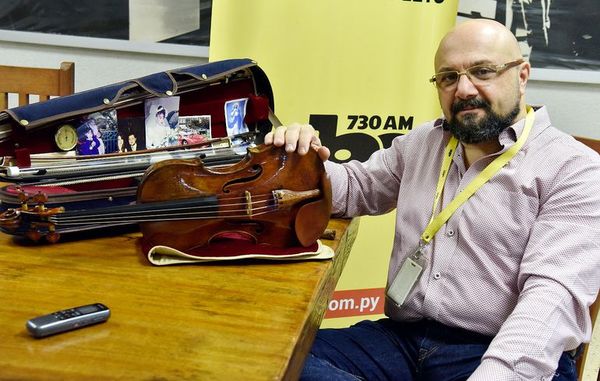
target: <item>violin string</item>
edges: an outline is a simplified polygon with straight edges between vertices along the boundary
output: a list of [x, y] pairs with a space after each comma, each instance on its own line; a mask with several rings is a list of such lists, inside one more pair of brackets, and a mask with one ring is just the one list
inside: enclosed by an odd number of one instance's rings
[[[136, 210], [124, 211], [116, 213], [96, 213], [91, 219], [89, 213], [79, 213], [69, 214], [65, 213], [57, 214], [49, 218], [51, 222], [62, 225], [69, 223], [82, 223], [89, 224], [98, 221], [116, 221], [139, 220], [143, 218], [150, 218], [150, 220], [156, 220], [162, 217], [168, 218], [170, 216], [197, 216], [197, 218], [215, 218], [216, 216], [226, 218], [234, 218], [249, 217], [248, 209], [252, 211], [251, 215], [258, 215], [262, 209], [274, 208], [275, 204], [270, 205], [271, 198], [257, 201], [254, 200], [250, 203], [251, 209], [247, 202], [239, 202], [226, 204], [204, 205], [196, 206], [192, 208], [189, 206], [156, 208], [149, 210]], [[237, 196], [236, 200], [240, 200]], [[235, 199], [231, 197], [228, 199]]]
[[[124, 216], [120, 218], [115, 218], [108, 216], [96, 219], [95, 221], [91, 221], [88, 219], [80, 219], [64, 221], [57, 221], [54, 217], [50, 217], [50, 221], [64, 227], [86, 225], [102, 223], [112, 224], [117, 223], [123, 223], [156, 222], [186, 220], [192, 220], [215, 219], [215, 214], [206, 215], [207, 212], [189, 212], [165, 217], [164, 213], [155, 215], [151, 214], [142, 215], [136, 218], [129, 218], [132, 216]], [[247, 219], [253, 217], [262, 215], [273, 212], [272, 207], [268, 206], [256, 208], [250, 217], [245, 210], [232, 210], [227, 213], [240, 213], [238, 214], [219, 214], [219, 217], [229, 219]]]
[[[133, 217], [146, 215], [165, 214], [175, 214], [179, 213], [184, 214], [187, 212], [195, 212], [214, 215], [217, 213], [228, 212], [238, 210], [247, 210], [247, 203], [232, 203], [225, 205], [202, 205], [191, 208], [191, 206], [155, 208], [151, 210], [137, 210], [125, 211], [114, 213], [100, 213], [93, 216], [96, 218], [102, 218], [106, 217], [111, 218], [120, 218], [132, 216]], [[59, 219], [67, 221], [67, 220], [90, 219], [90, 215], [78, 214], [80, 213], [71, 215], [64, 213], [53, 216]], [[251, 202], [252, 210], [253, 210], [265, 203], [266, 201]], [[230, 209], [236, 207], [242, 207], [238, 209]]]
[[[149, 211], [139, 211], [98, 215], [94, 216], [94, 220], [105, 219], [120, 219], [135, 218], [147, 216], [176, 215], [182, 215], [191, 214], [206, 215], [212, 217], [224, 215], [234, 212], [247, 212], [246, 204], [241, 204], [241, 203], [236, 206], [243, 206], [242, 208], [236, 209], [219, 209], [219, 206], [203, 206], [192, 209], [188, 208], [179, 208], [157, 209]], [[64, 221], [90, 220], [89, 216], [77, 215], [70, 216], [68, 215], [58, 214], [50, 218], [51, 220]], [[252, 211], [268, 207], [270, 205], [260, 206], [255, 206], [261, 203], [253, 203]], [[229, 207], [236, 205], [231, 204]]]
[[[268, 194], [251, 194], [252, 201], [253, 200], [258, 199], [263, 200], [267, 200], [273, 197], [272, 193]], [[218, 196], [219, 201], [237, 200], [241, 197], [243, 198], [243, 196], [222, 196]]]
[[[174, 201], [161, 201], [130, 205], [95, 209], [80, 211], [69, 211], [49, 216], [48, 221], [58, 226], [75, 226], [99, 224], [117, 224], [157, 221], [187, 220], [212, 218], [247, 219], [276, 211], [278, 206], [277, 198], [272, 192], [264, 194], [250, 194], [250, 204], [243, 195], [231, 196], [225, 196], [183, 199]], [[144, 208], [135, 210], [136, 205]], [[157, 203], [158, 207], [148, 208]]]
[[[193, 205], [194, 199], [187, 199], [191, 202], [182, 206], [166, 201], [161, 201], [112, 207], [94, 209], [78, 211], [67, 211], [54, 216], [61, 219], [72, 219], [83, 218], [88, 219], [92, 216], [105, 215], [115, 216], [122, 215], [133, 215], [148, 212], [144, 210], [136, 210], [136, 205], [150, 206], [153, 204], [159, 205], [152, 212], [166, 212], [180, 210], [187, 210], [191, 207], [213, 209], [220, 207], [226, 208], [238, 206], [242, 205], [247, 207], [248, 203], [244, 200], [240, 202], [241, 196], [235, 196], [223, 197], [217, 196], [218, 204], [205, 205], [201, 205], [202, 199], [198, 199], [198, 205]], [[260, 194], [251, 196], [252, 201], [251, 205], [253, 206], [274, 200], [272, 194]], [[186, 198], [181, 200], [186, 202]]]

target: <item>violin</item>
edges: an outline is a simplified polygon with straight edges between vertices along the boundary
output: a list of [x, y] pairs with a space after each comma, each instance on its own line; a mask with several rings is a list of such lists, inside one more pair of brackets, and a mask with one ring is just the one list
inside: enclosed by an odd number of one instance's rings
[[305, 155], [285, 152], [283, 148], [263, 145], [251, 148], [242, 160], [232, 165], [206, 168], [200, 159], [169, 159], [151, 165], [146, 171], [138, 187], [135, 204], [86, 210], [66, 211], [62, 207], [46, 208], [43, 204], [48, 200], [42, 193], [31, 197], [23, 196], [22, 208], [11, 208], [0, 214], [0, 229], [10, 234], [25, 236], [35, 241], [45, 238], [49, 242], [57, 242], [62, 233], [104, 227], [138, 223], [142, 234], [142, 247], [146, 250], [158, 245], [166, 246], [185, 252], [208, 246], [213, 241], [232, 238], [250, 241], [256, 244], [276, 247], [309, 246], [315, 243], [327, 226], [331, 211], [331, 186], [322, 161], [313, 149]]

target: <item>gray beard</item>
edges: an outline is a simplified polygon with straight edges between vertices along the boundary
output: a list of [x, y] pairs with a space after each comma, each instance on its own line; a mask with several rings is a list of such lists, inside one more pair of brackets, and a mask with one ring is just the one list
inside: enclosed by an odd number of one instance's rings
[[489, 104], [483, 100], [474, 99], [460, 102], [453, 104], [452, 111], [454, 115], [463, 109], [467, 106], [480, 107], [486, 111], [486, 116], [478, 122], [475, 120], [475, 116], [467, 115], [463, 121], [458, 121], [455, 116], [447, 125], [450, 131], [460, 142], [468, 144], [473, 144], [490, 141], [497, 139], [502, 131], [513, 124], [515, 118], [520, 112], [519, 102], [517, 101], [514, 107], [509, 113], [502, 115], [493, 112]]

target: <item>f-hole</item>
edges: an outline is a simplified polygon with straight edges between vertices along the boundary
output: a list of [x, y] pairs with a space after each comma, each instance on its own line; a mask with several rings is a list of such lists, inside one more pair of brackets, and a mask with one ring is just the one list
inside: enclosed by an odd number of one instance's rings
[[254, 164], [248, 171], [248, 176], [235, 179], [227, 182], [223, 185], [222, 189], [222, 193], [228, 193], [231, 191], [227, 188], [236, 184], [242, 183], [251, 182], [255, 180], [262, 175], [263, 169], [259, 164]]

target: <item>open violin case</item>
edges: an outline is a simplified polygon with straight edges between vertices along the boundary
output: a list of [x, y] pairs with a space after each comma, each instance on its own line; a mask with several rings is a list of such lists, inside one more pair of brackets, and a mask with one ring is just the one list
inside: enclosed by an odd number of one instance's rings
[[[113, 217], [119, 209], [140, 203], [138, 192], [147, 170], [173, 159], [197, 159], [206, 168], [234, 167], [248, 158], [249, 153], [278, 122], [273, 112], [274, 106], [272, 90], [266, 74], [251, 59], [232, 59], [157, 73], [143, 77], [0, 112], [0, 184], [0, 230], [13, 235], [26, 237], [32, 240], [55, 242], [67, 233], [112, 228], [133, 224], [130, 220], [121, 220]], [[187, 135], [190, 120], [197, 121], [193, 133], [211, 131], [199, 141], [182, 142], [182, 137], [192, 136], [180, 134], [175, 142], [157, 147], [141, 144], [136, 151], [121, 152], [125, 142], [112, 136], [133, 126], [148, 128], [148, 119], [155, 114], [158, 119], [162, 104], [176, 104], [177, 114], [166, 117], [171, 128], [184, 128]], [[106, 218], [88, 218], [58, 227], [52, 221], [56, 214], [63, 216], [80, 213], [104, 215], [102, 210], [109, 210]], [[179, 247], [175, 244], [168, 248], [182, 255], [177, 262], [194, 261], [203, 256], [189, 246]], [[244, 128], [232, 134], [228, 117], [233, 114], [232, 104], [242, 116]], [[81, 147], [97, 147], [96, 135], [103, 138], [103, 152], [84, 153]], [[330, 209], [330, 194], [328, 204], [316, 229], [321, 231], [325, 229]], [[282, 167], [295, 161], [277, 154], [268, 160], [280, 161]], [[245, 250], [230, 252], [229, 257], [256, 251], [256, 246], [251, 243]], [[159, 194], [170, 187], [169, 182], [159, 183], [154, 190]], [[95, 118], [97, 134], [86, 127], [91, 117]], [[298, 219], [304, 219], [308, 227], [310, 215], [300, 211]], [[155, 264], [171, 264], [159, 255]], [[160, 246], [161, 239], [150, 239], [152, 246]], [[239, 223], [253, 225], [252, 217]], [[312, 158], [315, 165], [323, 166], [319, 159]], [[190, 234], [215, 228], [208, 226]], [[256, 150], [257, 157], [269, 156]], [[194, 250], [192, 259], [184, 257]], [[272, 183], [273, 188], [282, 188], [280, 184]], [[161, 228], [153, 228], [159, 237]], [[150, 139], [146, 129], [145, 144]], [[270, 165], [262, 162], [253, 166]], [[149, 105], [157, 108], [149, 112]], [[323, 181], [315, 177], [317, 184]]]
[[[135, 193], [135, 187], [141, 175], [150, 164], [163, 158], [180, 157], [201, 157], [208, 166], [238, 161], [245, 145], [260, 142], [261, 138], [272, 126], [274, 104], [270, 84], [264, 72], [251, 59], [234, 59], [171, 70], [29, 105], [0, 111], [0, 183], [10, 183], [1, 189], [0, 200], [2, 209], [22, 204], [25, 193], [33, 196], [41, 191], [48, 197], [47, 206], [59, 204], [67, 208], [92, 207], [109, 203], [130, 202]], [[145, 117], [144, 103], [149, 99], [162, 99], [175, 97], [179, 99], [178, 117], [201, 115], [210, 120], [210, 144], [173, 145], [159, 149], [149, 149], [123, 153], [115, 152], [102, 155], [76, 156], [73, 148], [63, 152], [56, 140], [61, 138], [60, 131], [62, 127], [76, 125], [79, 120], [95, 113], [113, 112], [117, 121], [127, 123]], [[249, 129], [237, 141], [243, 148], [237, 151], [226, 131], [224, 103], [237, 99], [247, 99], [244, 122]]]

